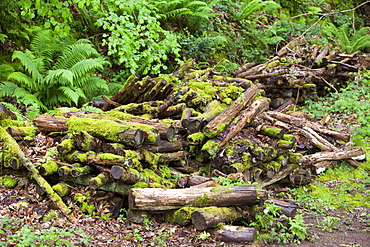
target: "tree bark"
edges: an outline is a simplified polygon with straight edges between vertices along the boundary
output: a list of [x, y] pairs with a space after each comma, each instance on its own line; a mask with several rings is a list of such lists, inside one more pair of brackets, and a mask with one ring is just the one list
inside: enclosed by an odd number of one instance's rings
[[207, 137], [212, 138], [223, 131], [223, 130], [239, 113], [242, 110], [246, 107], [251, 104], [251, 103], [257, 95], [259, 91], [258, 86], [253, 84], [243, 94], [243, 95], [236, 99], [231, 105], [218, 115], [205, 126], [204, 133]]
[[176, 209], [185, 206], [227, 206], [248, 205], [252, 205], [256, 203], [258, 194], [259, 198], [266, 199], [265, 191], [258, 192], [254, 186], [242, 186], [228, 186], [206, 187], [196, 188], [174, 189], [144, 188], [131, 190], [129, 196], [129, 208], [133, 210], [142, 210], [157, 211]]
[[224, 225], [221, 229], [217, 230], [211, 231], [214, 237], [218, 240], [224, 242], [247, 243], [252, 242], [255, 240], [256, 235], [256, 231], [254, 228], [235, 226], [228, 225]]
[[0, 126], [0, 139], [5, 142], [7, 147], [12, 149], [12, 151], [16, 154], [20, 161], [23, 165], [31, 174], [31, 178], [35, 180], [40, 187], [46, 192], [50, 200], [52, 200], [56, 205], [62, 212], [70, 222], [75, 223], [76, 219], [70, 214], [71, 210], [66, 206], [59, 195], [54, 191], [50, 185], [39, 173], [37, 169], [34, 165], [25, 155], [20, 148], [15, 140]]
[[322, 161], [329, 160], [345, 160], [365, 154], [361, 147], [355, 147], [353, 148], [352, 148], [340, 151], [330, 152], [320, 152], [309, 155], [304, 156], [303, 164], [306, 165], [311, 165]]
[[198, 209], [191, 214], [192, 222], [196, 229], [202, 231], [210, 228], [220, 223], [226, 223], [231, 224], [232, 222], [244, 219], [249, 215], [249, 212], [237, 208], [231, 207], [206, 207]]

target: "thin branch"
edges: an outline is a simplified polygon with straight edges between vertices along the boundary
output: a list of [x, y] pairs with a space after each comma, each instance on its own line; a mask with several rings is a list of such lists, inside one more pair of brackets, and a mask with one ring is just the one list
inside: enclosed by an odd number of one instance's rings
[[325, 17], [331, 15], [342, 13], [354, 11], [359, 8], [368, 3], [370, 3], [370, 0], [367, 1], [351, 9], [338, 11], [334, 12], [326, 13], [327, 14], [321, 13], [306, 13], [291, 17], [282, 20], [287, 20], [297, 18], [304, 16], [311, 15], [317, 15], [323, 17]]

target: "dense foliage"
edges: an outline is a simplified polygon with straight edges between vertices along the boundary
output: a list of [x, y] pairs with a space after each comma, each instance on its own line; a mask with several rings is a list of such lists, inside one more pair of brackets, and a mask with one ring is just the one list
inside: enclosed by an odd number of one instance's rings
[[3, 11], [0, 14], [3, 23], [0, 28], [1, 76], [1, 96], [4, 101], [14, 103], [37, 112], [50, 110], [57, 106], [68, 105], [80, 106], [94, 97], [103, 94], [108, 95], [131, 74], [154, 75], [171, 72], [186, 60], [192, 59], [210, 66], [218, 64], [221, 71], [231, 72], [239, 65], [250, 61], [264, 62], [278, 49], [295, 37], [305, 34], [310, 43], [326, 44], [330, 42], [349, 53], [359, 50], [368, 51], [370, 46], [370, 35], [368, 29], [369, 4], [365, 5], [359, 0], [346, 1], [322, 0], [303, 1], [299, 0], [245, 0], [241, 1], [225, 0], [167, 0], [159, 1], [133, 0], [127, 1], [99, 0], [64, 0], [37, 1], [25, 0], [17, 1], [5, 0], [0, 4]]

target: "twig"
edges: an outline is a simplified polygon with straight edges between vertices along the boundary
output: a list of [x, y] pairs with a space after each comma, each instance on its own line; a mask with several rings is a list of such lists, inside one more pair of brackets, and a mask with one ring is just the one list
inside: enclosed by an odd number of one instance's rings
[[326, 13], [327, 14], [321, 13], [306, 13], [291, 17], [282, 20], [287, 20], [297, 18], [304, 16], [311, 15], [318, 15], [322, 17], [325, 17], [331, 15], [342, 13], [354, 11], [359, 8], [368, 3], [370, 3], [370, 0], [367, 1], [351, 9], [338, 11], [334, 12]]

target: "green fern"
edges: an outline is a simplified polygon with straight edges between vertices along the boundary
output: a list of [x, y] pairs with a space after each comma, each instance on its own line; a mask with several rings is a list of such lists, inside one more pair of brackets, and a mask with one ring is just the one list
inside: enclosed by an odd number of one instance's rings
[[342, 26], [338, 27], [331, 23], [329, 23], [327, 29], [332, 40], [340, 47], [342, 51], [349, 53], [353, 53], [354, 52], [365, 48], [370, 47], [370, 36], [368, 27], [363, 27], [358, 30], [356, 30], [351, 33], [351, 29], [350, 29], [348, 24], [343, 24]]
[[206, 1], [188, 0], [172, 0], [168, 1], [153, 2], [157, 8], [160, 15], [163, 19], [169, 22], [172, 22], [177, 19], [181, 18], [181, 24], [185, 24], [187, 28], [191, 30], [195, 30], [199, 28], [204, 23], [208, 22], [211, 17], [216, 15], [216, 13], [213, 13], [213, 6], [217, 4], [221, 0], [213, 0], [208, 3]]
[[29, 107], [33, 106], [33, 111], [50, 109], [56, 106], [67, 105], [79, 105], [96, 95], [109, 90], [106, 81], [100, 78], [95, 76], [96, 70], [102, 70], [105, 62], [103, 58], [98, 57], [98, 53], [89, 41], [85, 40], [80, 40], [71, 45], [59, 42], [49, 31], [40, 31], [31, 42], [31, 50], [19, 51], [14, 52], [12, 58], [21, 64], [23, 71], [12, 71], [7, 67], [2, 66], [0, 69], [9, 71], [6, 80], [0, 81], [0, 97], [7, 96], [11, 96], [16, 98], [18, 103], [23, 104]]
[[239, 20], [245, 20], [249, 18], [253, 13], [258, 12], [262, 13], [263, 12], [267, 12], [281, 8], [279, 4], [273, 1], [253, 0], [244, 0], [237, 15], [236, 15]]

